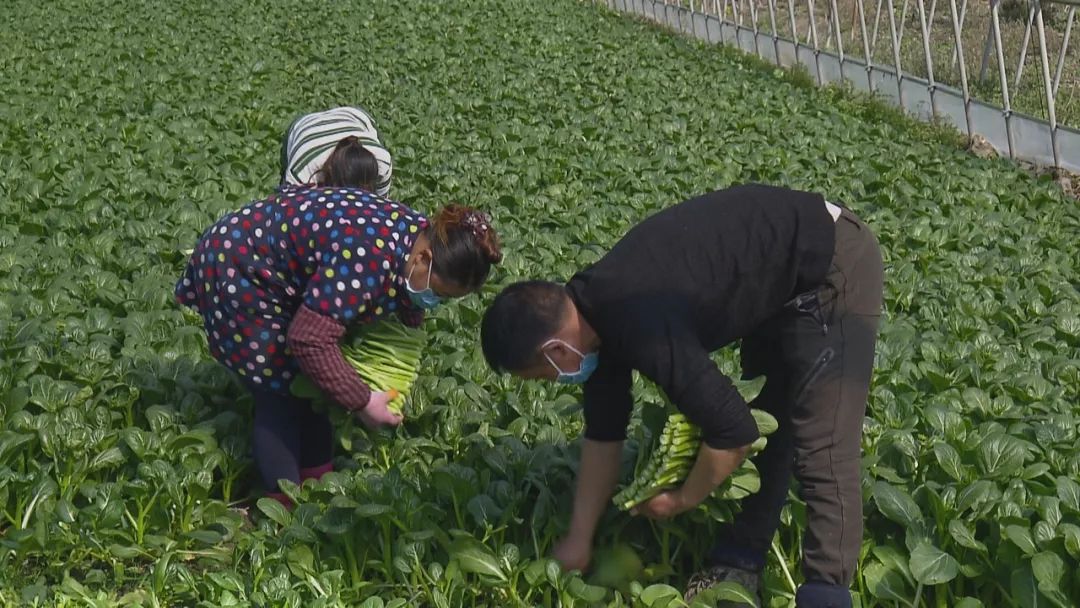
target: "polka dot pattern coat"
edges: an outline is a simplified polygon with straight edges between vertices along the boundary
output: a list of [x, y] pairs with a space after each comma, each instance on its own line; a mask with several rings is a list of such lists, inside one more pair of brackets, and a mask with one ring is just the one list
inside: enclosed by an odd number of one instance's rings
[[291, 318], [301, 304], [344, 325], [369, 323], [396, 312], [410, 325], [418, 325], [423, 313], [408, 300], [403, 271], [414, 241], [427, 224], [427, 218], [408, 207], [356, 188], [287, 187], [272, 197], [251, 204], [218, 220], [200, 239], [176, 288], [177, 301], [198, 311], [204, 320], [211, 354], [249, 384], [283, 393], [299, 370], [285, 343]]

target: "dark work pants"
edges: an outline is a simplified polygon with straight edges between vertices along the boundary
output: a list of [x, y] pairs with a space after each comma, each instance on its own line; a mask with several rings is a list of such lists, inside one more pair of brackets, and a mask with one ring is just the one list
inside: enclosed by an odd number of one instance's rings
[[331, 462], [333, 441], [332, 427], [327, 414], [314, 412], [308, 401], [264, 390], [253, 390], [254, 410], [254, 432], [253, 439], [254, 459], [266, 490], [272, 492], [279, 492], [278, 480], [286, 479], [298, 484], [301, 482], [301, 470], [323, 466]]
[[[765, 325], [758, 333], [742, 342], [742, 355], [745, 377], [766, 376], [766, 386], [750, 406], [768, 411], [776, 417], [780, 427], [754, 461], [761, 475], [761, 491], [746, 498], [734, 522], [724, 529], [712, 561], [750, 569], [761, 568], [774, 535], [793, 475], [807, 507], [807, 528], [804, 539], [802, 569], [807, 582], [846, 588], [851, 583], [860, 548], [862, 533], [862, 502], [860, 478], [861, 434], [873, 365], [875, 344], [882, 303], [883, 271], [879, 246], [870, 229], [846, 209], [837, 221], [834, 260], [822, 287], [794, 298], [784, 313]], [[830, 603], [802, 602], [798, 605], [835, 605]]]

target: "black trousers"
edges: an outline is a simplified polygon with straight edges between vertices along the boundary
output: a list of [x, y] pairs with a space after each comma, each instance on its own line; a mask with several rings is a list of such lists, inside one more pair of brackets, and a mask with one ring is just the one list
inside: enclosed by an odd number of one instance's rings
[[[882, 303], [883, 271], [879, 243], [867, 226], [845, 208], [837, 222], [834, 260], [823, 286], [796, 297], [782, 314], [765, 325], [758, 333], [743, 341], [742, 354], [745, 377], [766, 376], [766, 386], [750, 406], [768, 411], [778, 419], [780, 427], [754, 461], [763, 481], [759, 492], [746, 498], [733, 524], [724, 529], [713, 560], [735, 566], [763, 565], [794, 475], [807, 509], [808, 524], [803, 543], [802, 570], [807, 581], [847, 587], [852, 580], [862, 538], [862, 500], [860, 478], [861, 433], [873, 366], [875, 345]], [[735, 564], [723, 558], [733, 555], [749, 558]]]
[[326, 413], [314, 413], [308, 401], [296, 397], [263, 390], [253, 390], [254, 412], [254, 426], [253, 441], [254, 459], [266, 490], [270, 492], [279, 492], [278, 480], [286, 479], [299, 484], [301, 480], [301, 470], [325, 465], [332, 460], [333, 432], [331, 423]]

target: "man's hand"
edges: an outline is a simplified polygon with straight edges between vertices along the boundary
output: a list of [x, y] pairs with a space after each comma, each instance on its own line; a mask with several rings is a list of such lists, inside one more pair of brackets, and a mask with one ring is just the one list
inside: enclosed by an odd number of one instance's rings
[[591, 560], [592, 546], [591, 539], [571, 534], [558, 542], [552, 552], [552, 557], [557, 560], [565, 571], [578, 570], [584, 572]]
[[694, 508], [697, 504], [689, 504], [678, 489], [661, 493], [631, 509], [631, 515], [643, 515], [652, 519], [667, 519]]
[[596, 526], [611, 497], [618, 478], [622, 441], [604, 442], [584, 439], [568, 535], [560, 541], [553, 550], [553, 557], [567, 570], [584, 570], [590, 562], [592, 550], [592, 540], [595, 536]]
[[377, 429], [383, 427], [394, 427], [400, 424], [404, 418], [400, 415], [389, 412], [388, 405], [394, 396], [386, 392], [372, 392], [368, 403], [366, 407], [356, 412], [356, 416], [368, 429]]

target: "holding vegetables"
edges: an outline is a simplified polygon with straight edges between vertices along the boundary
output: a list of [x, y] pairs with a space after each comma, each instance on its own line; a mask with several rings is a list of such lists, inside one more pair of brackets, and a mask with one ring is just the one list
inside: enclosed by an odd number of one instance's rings
[[[741, 510], [717, 541], [707, 569], [690, 579], [686, 600], [721, 581], [736, 581], [760, 593], [761, 571], [794, 475], [808, 510], [802, 569], [806, 581], [798, 590], [795, 603], [801, 608], [846, 608], [853, 604], [848, 590], [859, 554], [862, 526], [860, 439], [872, 369], [882, 294], [882, 258], [874, 235], [858, 217], [815, 194], [753, 184], [710, 193], [667, 208], [634, 227], [598, 262], [574, 275], [566, 286], [541, 280], [516, 283], [503, 290], [484, 315], [481, 340], [490, 367], [522, 377], [584, 385], [585, 432], [569, 530], [553, 555], [568, 569], [585, 569], [591, 561], [593, 535], [617, 483], [622, 446], [633, 407], [632, 370], [655, 382], [701, 436], [692, 464], [679, 461], [674, 470], [648, 471], [647, 487], [621, 499], [639, 514], [665, 519], [695, 508], [738, 470], [763, 434], [747, 403], [710, 358], [710, 353], [739, 340], [745, 379], [766, 376], [763, 390], [749, 405], [774, 416], [778, 427], [753, 462], [760, 474], [760, 490], [744, 498]], [[672, 457], [685, 458], [695, 431], [675, 431], [668, 439]]]
[[[701, 445], [701, 434], [699, 429], [687, 420], [683, 414], [673, 413], [668, 416], [661, 431], [653, 434], [651, 449], [639, 452], [633, 482], [613, 497], [613, 501], [621, 510], [629, 510], [659, 494], [680, 484], [687, 478]], [[751, 409], [760, 437], [750, 446], [751, 455], [758, 453], [767, 445], [766, 437], [774, 432], [778, 426], [776, 419], [765, 411]], [[756, 471], [751, 463], [745, 461], [741, 467], [756, 476]], [[727, 480], [732, 482], [736, 474]]]
[[[459, 205], [446, 206], [431, 221], [412, 209], [362, 189], [332, 186], [286, 186], [279, 193], [223, 217], [200, 238], [176, 290], [177, 301], [196, 310], [203, 318], [211, 355], [237, 374], [254, 397], [254, 457], [264, 483], [274, 498], [288, 502], [278, 491], [278, 479], [298, 483], [331, 470], [332, 430], [327, 414], [314, 412], [309, 400], [290, 394], [290, 384], [302, 373], [325, 398], [354, 413], [368, 427], [399, 425], [402, 418], [394, 409], [395, 396], [384, 390], [392, 385], [374, 381], [390, 372], [391, 363], [366, 360], [368, 382], [348, 361], [339, 344], [349, 326], [374, 324], [395, 313], [407, 326], [419, 326], [425, 310], [436, 306], [443, 297], [460, 297], [478, 290], [501, 255], [497, 236], [485, 214]], [[420, 343], [399, 333], [403, 345], [408, 340], [413, 369]], [[375, 341], [365, 352], [379, 357]]]
[[[401, 416], [406, 397], [417, 377], [422, 351], [426, 343], [426, 332], [419, 328], [411, 328], [401, 324], [387, 321], [375, 324], [370, 330], [356, 336], [347, 337], [341, 347], [342, 353], [346, 360], [369, 386], [390, 395], [388, 409], [394, 414]], [[291, 392], [296, 396], [318, 402], [326, 402], [326, 397], [308, 377], [301, 375], [291, 384]]]

